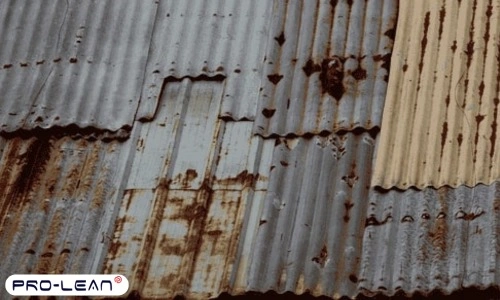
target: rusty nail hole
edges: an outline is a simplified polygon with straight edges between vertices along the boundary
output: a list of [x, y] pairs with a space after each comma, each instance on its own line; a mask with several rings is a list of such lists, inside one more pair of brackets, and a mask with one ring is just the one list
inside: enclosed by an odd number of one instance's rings
[[69, 59], [69, 62], [72, 63], [77, 63], [77, 58], [75, 57], [73, 57]]
[[446, 214], [443, 212], [441, 212], [437, 215], [437, 219], [442, 219], [446, 218]]
[[427, 213], [423, 213], [421, 216], [421, 218], [426, 220], [430, 219], [430, 215]]

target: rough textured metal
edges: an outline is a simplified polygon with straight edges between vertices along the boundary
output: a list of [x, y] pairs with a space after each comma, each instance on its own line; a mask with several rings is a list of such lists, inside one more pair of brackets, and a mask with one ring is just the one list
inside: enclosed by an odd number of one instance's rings
[[130, 292], [147, 298], [157, 297], [168, 298], [178, 295], [202, 299], [216, 296], [230, 287], [237, 276], [232, 273], [233, 264], [241, 264], [237, 254], [241, 249], [239, 240], [241, 229], [245, 222], [246, 207], [256, 190], [267, 183], [266, 172], [259, 173], [258, 169], [263, 142], [261, 138], [252, 135], [252, 122], [226, 122], [219, 118], [223, 83], [211, 81], [193, 81], [187, 78], [180, 82], [170, 82], [166, 84], [155, 120], [141, 125], [131, 173], [115, 227], [113, 242], [106, 260], [104, 272], [119, 272], [127, 276], [131, 285]]
[[393, 295], [397, 292], [403, 292], [408, 295], [416, 293], [427, 294], [435, 290], [447, 294], [470, 287], [476, 287], [482, 289], [499, 286], [498, 273], [500, 262], [499, 258], [500, 214], [500, 184], [496, 183], [490, 186], [479, 185], [474, 188], [460, 187], [456, 189], [449, 188], [401, 191], [391, 191], [387, 193], [371, 193], [363, 241], [362, 267], [359, 276], [359, 290], [365, 294], [370, 295], [377, 293]]
[[500, 0], [481, 1], [427, 0], [423, 1], [403, 1], [397, 31], [386, 105], [384, 111], [381, 139], [372, 183], [386, 188], [396, 187], [400, 188], [433, 186], [438, 187], [446, 185], [455, 187], [462, 184], [472, 186], [481, 183], [490, 183], [500, 178], [500, 152], [497, 147], [498, 109], [500, 94]]
[[225, 1], [220, 0], [214, 1], [193, 0], [184, 1], [166, 0], [159, 3], [145, 77], [139, 118], [148, 119], [153, 118], [165, 78], [204, 77], [226, 77], [221, 113], [222, 117], [233, 120], [253, 120], [255, 116], [265, 50], [268, 34], [268, 24], [272, 18], [272, 1], [247, 1], [243, 0]]
[[310, 134], [328, 133], [359, 128], [369, 129], [380, 125], [386, 89], [397, 16], [398, 1], [391, 0], [377, 1], [368, 1], [362, 0], [346, 1], [316, 1], [312, 3], [297, 1], [278, 1], [274, 3], [273, 17], [266, 55], [265, 65], [254, 131], [262, 136], [300, 136]]
[[316, 296], [323, 295], [332, 297], [349, 296], [354, 297], [357, 293], [358, 274], [361, 267], [361, 245], [365, 221], [371, 170], [371, 163], [374, 141], [369, 134], [355, 135], [349, 133], [343, 136], [330, 135], [326, 137], [279, 139], [274, 150], [268, 187], [260, 212], [252, 222], [257, 228], [248, 232], [257, 231], [255, 241], [250, 245], [252, 252], [248, 281], [248, 289], [263, 292], [271, 290], [280, 293], [290, 291], [297, 294], [301, 294], [307, 291]]
[[132, 2], [59, 0], [55, 1], [16, 1], [8, 0], [0, 2], [0, 92], [0, 131], [11, 132], [19, 129], [30, 130], [38, 127], [45, 128], [75, 125], [81, 128], [92, 127], [107, 131], [130, 130], [138, 106], [152, 30], [156, 7], [153, 1]]
[[[0, 139], [0, 239], [2, 243], [0, 254], [4, 259], [0, 271], [0, 281], [4, 282], [11, 274], [40, 273], [100, 273], [103, 253], [111, 240], [112, 228], [117, 197], [123, 193], [122, 187], [123, 177], [131, 167], [127, 164], [129, 151], [124, 151], [121, 142], [106, 143], [81, 140], [75, 141], [69, 138], [38, 137], [25, 140], [18, 138], [8, 140]], [[4, 288], [0, 294], [2, 299], [10, 298]]]

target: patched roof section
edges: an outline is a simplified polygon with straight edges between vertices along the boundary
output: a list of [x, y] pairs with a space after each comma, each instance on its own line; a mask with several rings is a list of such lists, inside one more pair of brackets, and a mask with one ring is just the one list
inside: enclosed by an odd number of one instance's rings
[[270, 21], [273, 17], [272, 12], [273, 1], [186, 1], [166, 0], [159, 3], [145, 77], [141, 106], [137, 118], [148, 119], [152, 118], [161, 95], [163, 80], [167, 78], [190, 78], [222, 76], [226, 79], [220, 116], [228, 120], [254, 120], [258, 98], [258, 91], [262, 74], [262, 63], [264, 59]]
[[473, 186], [479, 183], [491, 183], [500, 178], [500, 154], [497, 137], [499, 128], [498, 113], [500, 98], [500, 0], [478, 1], [427, 0], [423, 1], [402, 1], [391, 68], [391, 75], [373, 181], [373, 185], [389, 188], [396, 187], [405, 189], [412, 186], [423, 188], [427, 186], [440, 187], [445, 185], [455, 187], [462, 185]]
[[310, 134], [323, 134], [360, 128], [371, 129], [380, 125], [390, 65], [392, 47], [397, 19], [398, 2], [393, 0], [376, 1], [355, 0], [351, 1], [317, 1], [313, 4], [299, 1], [277, 1], [274, 6], [273, 15], [266, 54], [264, 71], [255, 123], [254, 132], [263, 136], [300, 136]]
[[65, 127], [71, 125], [80, 128], [95, 128], [102, 131], [115, 132], [121, 129], [130, 130], [138, 107], [147, 57], [157, 4], [153, 1], [129, 2], [99, 1], [14, 1], [9, 0], [0, 2], [0, 95], [0, 132], [28, 131], [37, 128]]

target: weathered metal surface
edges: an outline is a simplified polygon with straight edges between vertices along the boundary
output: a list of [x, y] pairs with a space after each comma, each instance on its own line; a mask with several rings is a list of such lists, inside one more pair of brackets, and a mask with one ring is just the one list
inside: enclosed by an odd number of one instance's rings
[[247, 289], [262, 292], [271, 290], [280, 293], [290, 291], [297, 294], [301, 294], [307, 291], [316, 296], [323, 295], [337, 298], [341, 296], [356, 296], [361, 258], [362, 239], [366, 212], [371, 170], [371, 159], [375, 141], [369, 134], [355, 135], [349, 133], [342, 136], [315, 137], [311, 139], [298, 138], [294, 139], [278, 139], [274, 150], [268, 187], [261, 211], [252, 222], [257, 234], [254, 242], [250, 246], [253, 253], [250, 263]]
[[269, 170], [260, 170], [260, 162], [270, 160], [261, 156], [272, 148], [272, 141], [265, 142], [252, 134], [252, 122], [226, 122], [218, 117], [222, 100], [222, 83], [215, 81], [200, 81], [187, 78], [180, 82], [168, 82], [165, 86], [155, 120], [135, 127], [139, 133], [132, 169], [115, 227], [113, 242], [106, 260], [104, 272], [119, 272], [127, 276], [131, 284], [130, 292], [147, 298], [158, 297], [167, 298], [179, 295], [202, 299], [216, 296], [229, 289], [238, 276], [233, 271], [233, 264], [246, 264], [239, 258], [241, 229], [246, 223], [245, 218], [247, 203], [253, 198], [254, 190], [266, 186]]
[[142, 97], [138, 118], [147, 119], [153, 118], [165, 78], [204, 78], [208, 77], [225, 78], [224, 96], [220, 113], [222, 117], [232, 120], [253, 120], [255, 116], [265, 50], [268, 34], [268, 25], [272, 16], [272, 1], [263, 0], [255, 1], [236, 0], [232, 1], [210, 1], [196, 0], [184, 1], [166, 0], [159, 3], [146, 71]]
[[81, 128], [96, 128], [102, 131], [130, 130], [138, 107], [157, 4], [153, 1], [128, 2], [59, 0], [55, 1], [16, 1], [8, 0], [0, 2], [0, 89], [1, 93], [0, 110], [0, 132], [12, 132], [18, 130], [31, 130], [38, 127], [42, 128], [63, 127], [71, 125]]
[[412, 186], [423, 188], [427, 186], [440, 187], [445, 185], [455, 187], [462, 185], [473, 186], [479, 183], [489, 184], [500, 178], [500, 152], [497, 148], [498, 114], [498, 105], [500, 101], [500, 0], [481, 1], [427, 0], [423, 1], [402, 1], [391, 70], [391, 77], [384, 114], [381, 137], [373, 180], [373, 184], [387, 188], [396, 187], [405, 189]]
[[396, 25], [398, 1], [391, 0], [377, 1], [353, 0], [325, 1], [310, 3], [295, 1], [275, 1], [266, 55], [264, 71], [254, 130], [258, 134], [265, 136], [300, 136], [310, 134], [329, 133], [360, 128], [369, 129], [380, 126], [389, 71], [392, 47]]
[[[102, 252], [111, 241], [112, 231], [111, 225], [115, 218], [114, 214], [117, 197], [121, 193], [123, 177], [129, 168], [127, 164], [128, 152], [123, 149], [123, 144], [116, 142], [111, 143], [76, 141], [69, 138], [56, 139], [41, 136], [25, 140], [18, 138], [0, 141], [0, 239], [2, 243], [0, 254], [4, 260], [0, 269], [0, 281], [4, 282], [7, 277], [16, 273], [89, 273], [100, 272]], [[0, 295], [3, 300], [9, 297], [4, 288]]]
[[372, 192], [370, 197], [363, 242], [363, 251], [362, 266], [359, 277], [359, 290], [367, 295], [380, 294], [393, 295], [397, 292], [402, 292], [408, 295], [416, 293], [423, 294], [438, 291], [447, 294], [469, 287], [476, 287], [482, 289], [499, 286], [498, 274], [499, 266], [499, 237], [500, 189], [499, 182], [489, 186], [479, 185], [474, 188], [460, 187], [456, 189], [444, 188], [437, 190], [429, 188], [424, 190], [392, 191], [383, 194]]

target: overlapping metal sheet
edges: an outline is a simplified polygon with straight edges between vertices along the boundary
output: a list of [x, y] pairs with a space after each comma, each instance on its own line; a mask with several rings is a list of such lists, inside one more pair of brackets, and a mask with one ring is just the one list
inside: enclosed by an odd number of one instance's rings
[[253, 248], [248, 279], [248, 290], [264, 292], [271, 290], [280, 293], [288, 291], [298, 294], [309, 292], [315, 296], [324, 295], [337, 298], [344, 296], [357, 296], [358, 275], [361, 265], [361, 250], [371, 170], [371, 161], [374, 144], [373, 138], [367, 133], [356, 135], [350, 133], [342, 136], [331, 135], [326, 137], [279, 139], [273, 153], [269, 183], [258, 219], [254, 222], [257, 234], [254, 243], [248, 247]]
[[472, 186], [482, 182], [488, 184], [500, 178], [500, 152], [497, 147], [498, 109], [500, 94], [500, 0], [481, 1], [427, 0], [423, 1], [402, 1], [393, 57], [386, 105], [384, 111], [381, 138], [373, 180], [373, 184], [387, 188], [396, 187], [400, 188], [433, 186], [438, 187], [446, 185], [456, 187], [462, 184]]
[[[0, 239], [2, 243], [0, 254], [3, 258], [0, 274], [0, 281], [4, 282], [7, 277], [13, 274], [40, 273], [97, 273], [101, 271], [102, 255], [111, 240], [115, 212], [122, 193], [122, 182], [130, 167], [127, 163], [129, 152], [124, 150], [123, 144], [117, 142], [105, 143], [98, 141], [73, 140], [69, 138], [36, 137], [25, 140], [18, 138], [6, 140], [1, 138], [0, 151], [0, 196]], [[0, 298], [6, 299], [10, 297], [3, 288]]]
[[253, 120], [255, 116], [266, 44], [268, 35], [268, 24], [272, 18], [273, 1], [256, 1], [234, 0], [204, 1], [200, 0], [182, 1], [168, 0], [159, 2], [143, 88], [142, 103], [137, 118], [148, 119], [153, 118], [165, 78], [226, 77], [221, 113], [222, 117], [231, 120]]
[[470, 287], [482, 289], [490, 287], [498, 287], [500, 283], [498, 273], [500, 262], [499, 256], [500, 238], [500, 189], [499, 182], [489, 186], [479, 185], [474, 188], [460, 187], [456, 189], [449, 188], [399, 191], [392, 191], [385, 193], [370, 193], [363, 243], [362, 267], [359, 276], [359, 290], [367, 295], [380, 294], [393, 295], [397, 292], [403, 292], [408, 295], [418, 293], [423, 295], [437, 290], [447, 294]]
[[300, 136], [310, 134], [328, 133], [359, 128], [369, 129], [380, 126], [390, 64], [390, 60], [397, 18], [398, 1], [391, 0], [377, 1], [353, 0], [355, 1], [316, 1], [312, 3], [297, 1], [279, 1], [275, 3], [266, 55], [262, 86], [254, 131], [263, 136]]
[[74, 125], [82, 128], [92, 127], [102, 131], [130, 130], [138, 107], [157, 4], [153, 1], [128, 2], [59, 0], [55, 1], [14, 1], [8, 0], [0, 2], [0, 91], [0, 131], [5, 132], [38, 128], [64, 127]]
[[146, 298], [184, 295], [193, 298], [203, 299], [216, 296], [230, 287], [237, 277], [232, 271], [234, 264], [245, 264], [244, 260], [237, 258], [240, 248], [240, 234], [245, 223], [247, 203], [252, 201], [254, 191], [266, 185], [269, 170], [259, 170], [261, 153], [271, 150], [274, 143], [252, 135], [252, 122], [226, 122], [219, 118], [223, 83], [214, 81], [195, 81], [187, 78], [180, 82], [169, 82], [165, 87], [154, 122], [141, 125], [131, 173], [117, 220], [112, 244], [106, 260], [104, 272], [118, 272], [127, 276], [131, 285], [130, 292]]
[[[148, 63], [136, 68], [146, 70], [141, 105], [120, 107], [145, 122], [131, 120], [131, 137], [123, 143], [70, 139], [71, 131], [43, 131], [39, 137], [0, 139], [0, 241], [0, 252], [6, 259], [0, 270], [0, 281], [14, 273], [123, 273], [131, 283], [127, 296], [168, 299], [180, 294], [192, 300], [216, 297], [223, 292], [235, 295], [253, 291], [321, 295], [337, 298], [347, 296], [405, 293], [453, 292], [466, 287], [498, 287], [498, 225], [500, 190], [498, 185], [383, 192], [370, 187], [375, 145], [385, 91], [397, 9], [397, 1], [319, 1], [315, 7], [298, 2], [194, 1], [149, 3], [134, 12], [138, 32], [147, 27], [151, 44]], [[414, 4], [417, 17], [425, 5], [439, 8], [439, 14], [430, 9], [427, 49], [436, 33], [430, 31], [436, 20], [443, 17], [443, 31], [450, 30], [453, 20], [468, 20], [462, 31], [474, 24], [471, 71], [464, 73], [470, 89], [461, 94], [473, 93], [474, 75], [481, 71], [478, 53], [484, 51], [486, 63], [498, 54], [498, 49], [476, 49], [477, 37], [484, 36], [484, 46], [498, 41], [498, 3], [459, 1], [460, 5], [445, 1]], [[12, 13], [0, 12], [5, 24], [12, 24], [15, 13], [37, 15], [41, 8], [61, 30], [60, 36], [69, 39], [70, 30], [60, 25], [65, 15], [54, 4], [26, 6], [2, 2]], [[69, 2], [67, 17], [85, 15], [88, 20], [100, 19], [89, 12], [128, 16], [131, 3], [119, 6], [106, 2]], [[323, 59], [327, 68], [342, 63], [344, 93], [337, 102], [335, 89], [328, 80], [326, 95], [321, 96]], [[79, 110], [79, 100], [64, 102], [61, 97], [71, 92], [54, 89], [53, 98], [44, 98], [48, 105], [65, 103], [74, 111]], [[102, 81], [88, 76], [82, 84], [100, 90]], [[85, 121], [90, 115], [75, 116], [68, 113], [66, 125]], [[277, 108], [289, 105], [281, 95], [297, 95], [288, 112]], [[481, 10], [490, 21], [488, 29], [477, 21]], [[116, 53], [116, 71], [127, 65], [119, 60], [128, 56]], [[483, 105], [496, 87], [485, 86]], [[267, 77], [278, 71], [284, 76], [274, 86], [275, 77]], [[120, 116], [98, 128], [106, 131]], [[152, 24], [140, 29], [146, 14]], [[402, 2], [400, 9], [413, 9], [408, 2]], [[407, 12], [401, 12], [400, 21], [406, 24]], [[131, 26], [128, 20], [119, 20], [120, 26]], [[427, 51], [421, 68], [428, 68]], [[491, 68], [481, 79], [497, 73]], [[114, 84], [129, 82], [113, 77]], [[6, 117], [13, 125], [23, 122]], [[25, 128], [35, 136], [34, 126]], [[331, 109], [331, 100], [341, 106]], [[477, 10], [471, 15], [465, 6]], [[54, 122], [47, 126], [65, 126]], [[10, 92], [4, 84], [0, 90]], [[417, 67], [408, 65], [407, 72]]]

